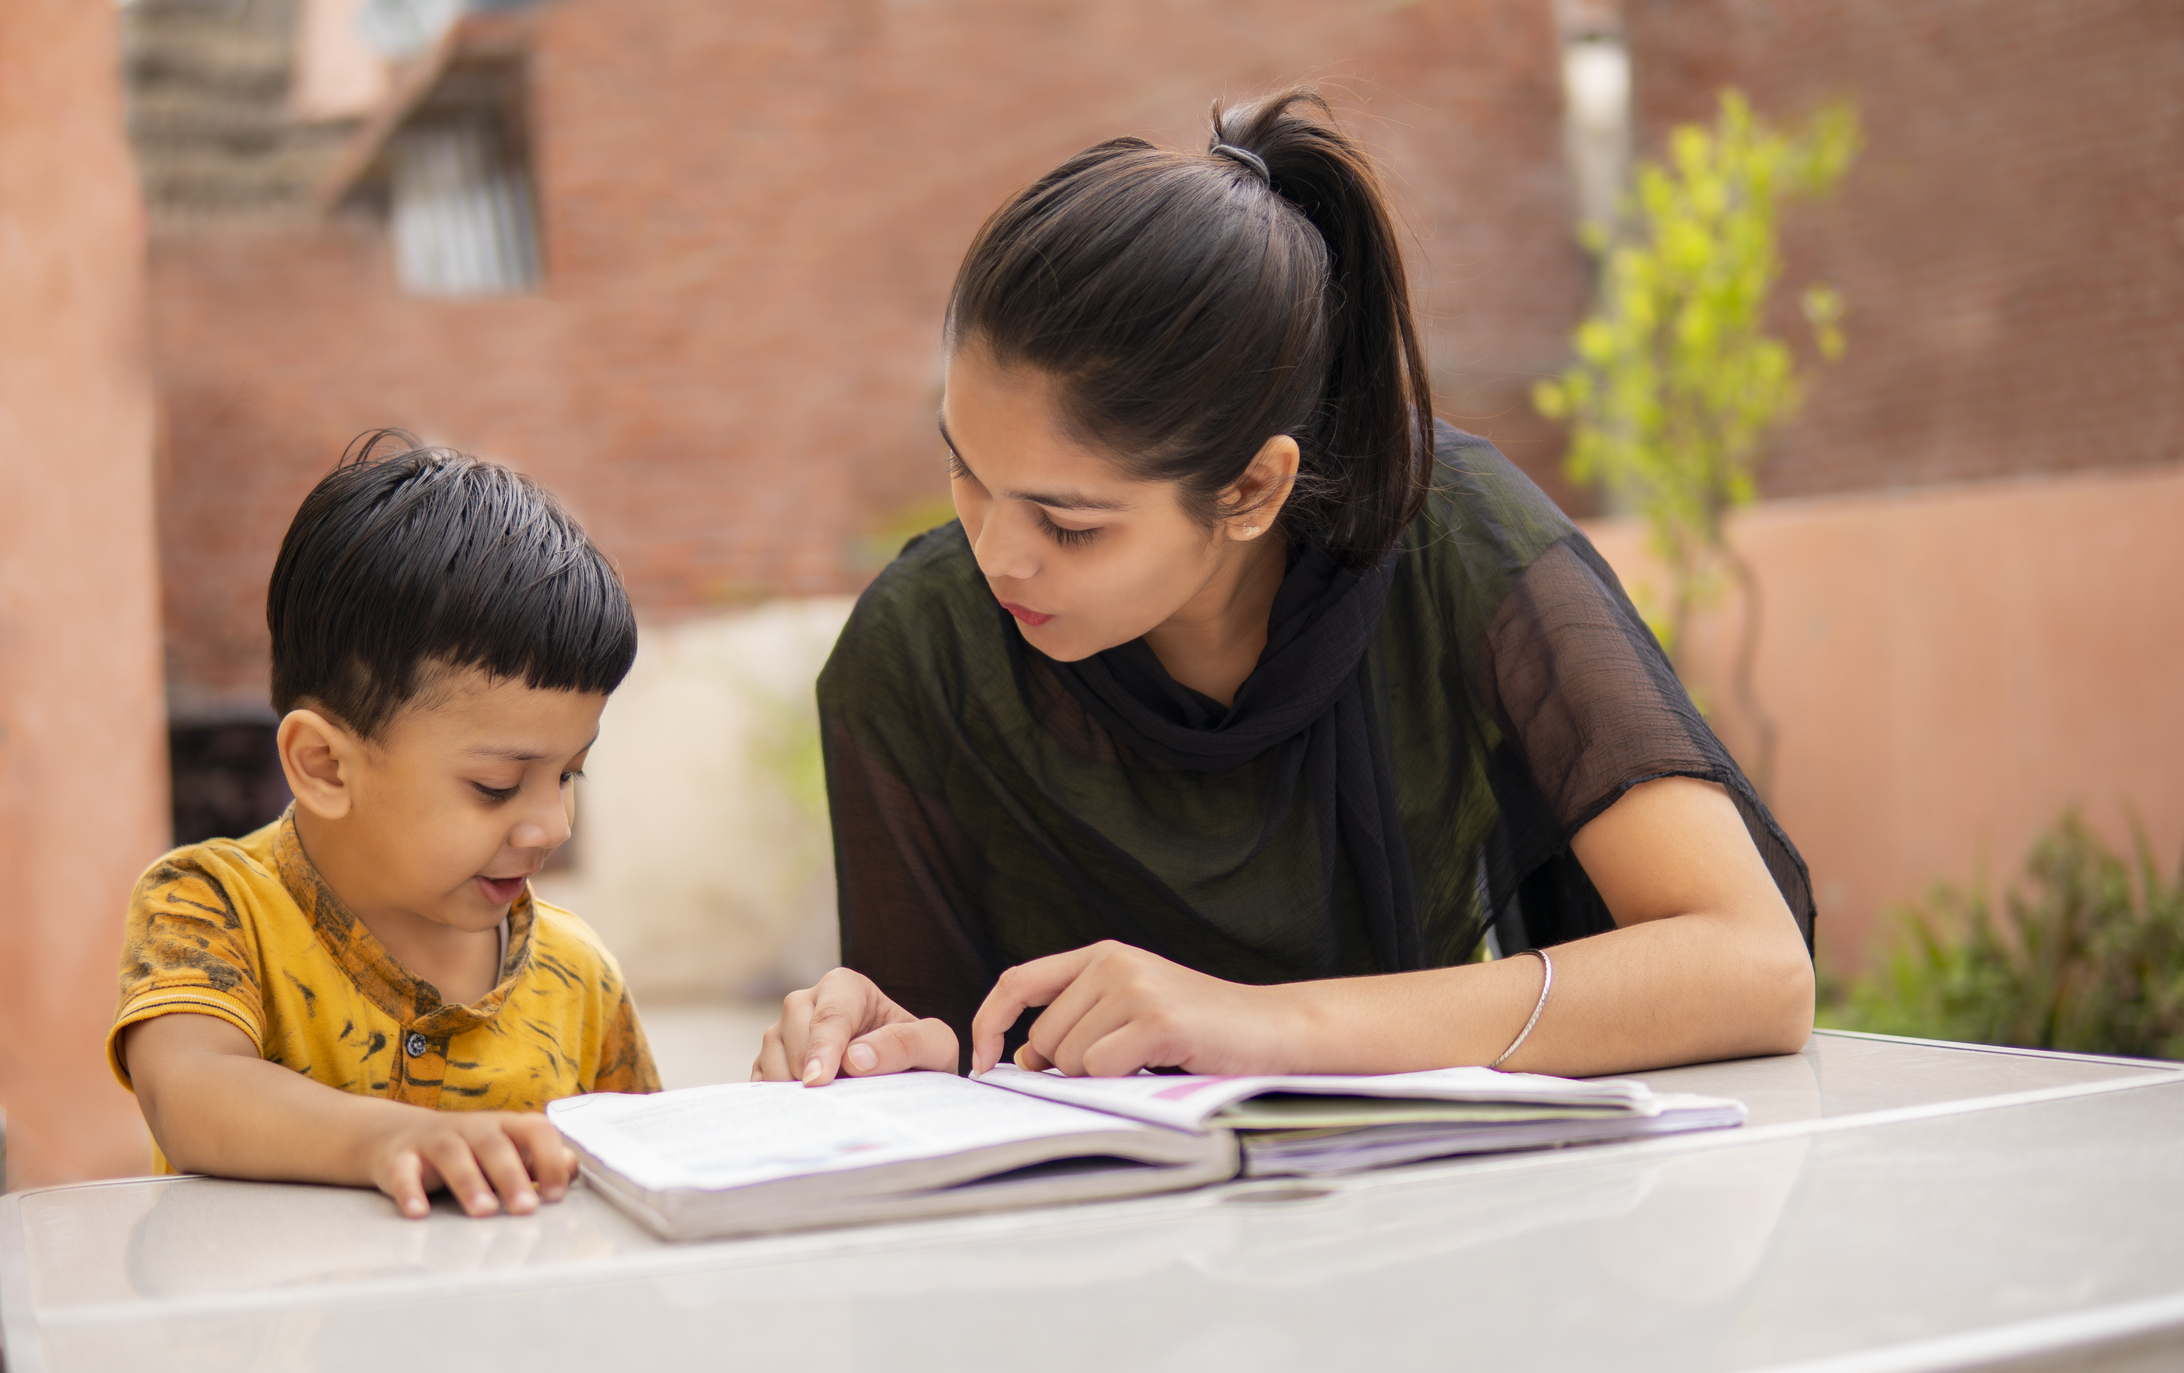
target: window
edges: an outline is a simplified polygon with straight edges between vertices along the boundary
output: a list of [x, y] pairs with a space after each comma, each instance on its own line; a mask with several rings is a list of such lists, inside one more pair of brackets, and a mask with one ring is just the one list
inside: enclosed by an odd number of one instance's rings
[[482, 113], [422, 120], [400, 131], [389, 144], [390, 225], [398, 280], [406, 291], [422, 295], [471, 296], [525, 292], [538, 285], [538, 252], [530, 177], [520, 150], [512, 149], [496, 117]]

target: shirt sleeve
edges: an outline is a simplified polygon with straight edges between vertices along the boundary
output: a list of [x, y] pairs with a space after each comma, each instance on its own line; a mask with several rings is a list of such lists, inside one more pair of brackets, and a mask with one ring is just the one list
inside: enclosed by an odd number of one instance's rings
[[1503, 756], [1492, 761], [1516, 878], [1524, 882], [1524, 917], [1534, 943], [1556, 942], [1613, 927], [1604, 907], [1567, 850], [1570, 839], [1632, 787], [1657, 778], [1683, 775], [1723, 785], [1810, 945], [1814, 912], [1809, 876], [1793, 845], [1688, 696], [1671, 665], [1611, 571], [1581, 534], [1573, 533], [1545, 550], [1516, 580], [1488, 630], [1483, 687], [1504, 731]]
[[264, 1009], [251, 940], [239, 910], [220, 880], [197, 862], [171, 855], [148, 870], [133, 892], [126, 921], [124, 948], [119, 969], [119, 1007], [107, 1040], [108, 1063], [122, 1085], [134, 1089], [121, 1052], [122, 1032], [132, 1024], [170, 1013], [206, 1014], [236, 1026], [263, 1054]]
[[645, 1094], [661, 1091], [661, 1084], [645, 1033], [626, 987], [621, 987], [618, 1001], [609, 1014], [599, 1048], [598, 1067], [589, 1091]]

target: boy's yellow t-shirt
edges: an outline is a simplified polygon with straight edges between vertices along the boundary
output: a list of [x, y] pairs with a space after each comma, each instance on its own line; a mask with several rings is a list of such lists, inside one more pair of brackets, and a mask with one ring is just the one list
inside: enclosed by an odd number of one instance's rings
[[[438, 1109], [537, 1111], [554, 1099], [594, 1091], [653, 1092], [660, 1086], [641, 1025], [614, 959], [583, 921], [526, 893], [511, 906], [501, 981], [473, 1004], [444, 1004], [436, 988], [404, 970], [324, 882], [300, 845], [290, 813], [241, 840], [217, 839], [175, 850], [151, 866], [132, 893], [120, 970], [120, 1006], [107, 1042], [109, 1063], [124, 1086], [132, 1085], [120, 1050], [122, 1030], [138, 1021], [181, 1011], [225, 1019], [251, 1038], [263, 1057], [338, 1089]], [[157, 1171], [171, 1171], [154, 1151]]]

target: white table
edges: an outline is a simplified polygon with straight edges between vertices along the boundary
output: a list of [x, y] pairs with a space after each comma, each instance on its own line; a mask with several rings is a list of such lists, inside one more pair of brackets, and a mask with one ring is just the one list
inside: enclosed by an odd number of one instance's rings
[[1645, 1074], [1656, 1085], [1742, 1097], [1753, 1114], [1744, 1130], [1612, 1146], [1414, 1166], [1317, 1185], [1256, 1181], [1131, 1202], [701, 1245], [662, 1245], [585, 1190], [531, 1218], [470, 1221], [443, 1205], [428, 1222], [405, 1222], [371, 1192], [184, 1178], [78, 1185], [0, 1197], [0, 1316], [8, 1373], [240, 1369], [536, 1371], [698, 1368], [829, 1370], [1243, 1370], [1406, 1368], [1702, 1370], [2125, 1369], [2184, 1367], [2184, 1067], [1822, 1033], [1799, 1055]]

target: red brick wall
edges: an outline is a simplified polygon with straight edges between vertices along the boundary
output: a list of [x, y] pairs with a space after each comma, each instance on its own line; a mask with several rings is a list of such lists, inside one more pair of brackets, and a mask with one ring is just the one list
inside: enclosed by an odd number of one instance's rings
[[2168, 0], [1628, 0], [1641, 155], [1656, 155], [1671, 123], [1711, 117], [1719, 87], [1741, 85], [1763, 113], [1786, 120], [1842, 94], [1860, 103], [1870, 145], [1832, 203], [1792, 215], [1787, 244], [1792, 288], [1818, 275], [1849, 296], [1849, 356], [1811, 392], [1805, 417], [1781, 439], [1762, 484], [1773, 495], [1909, 485], [2017, 473], [2177, 461], [2184, 451], [2184, 15]]
[[1585, 293], [1559, 148], [1560, 95], [1550, 11], [1541, 0], [1425, 0], [1405, 6], [1301, 0], [1120, 0], [1096, 5], [1008, 0], [725, 6], [710, 0], [558, 0], [532, 19], [532, 107], [546, 269], [542, 294], [522, 299], [428, 302], [396, 293], [378, 230], [365, 222], [176, 231], [154, 240], [153, 280], [161, 395], [170, 677], [180, 698], [263, 692], [263, 581], [293, 505], [354, 432], [391, 423], [525, 467], [561, 491], [622, 563], [645, 614], [672, 615], [757, 594], [839, 591], [860, 580], [847, 549], [910, 501], [942, 494], [931, 415], [937, 401], [939, 313], [958, 258], [974, 229], [1005, 195], [1083, 145], [1124, 132], [1197, 144], [1208, 102], [1303, 78], [1324, 82], [1384, 158], [1410, 212], [1444, 414], [1490, 434], [1550, 482], [1558, 446], [1524, 399], [1531, 378], [1558, 366]]

